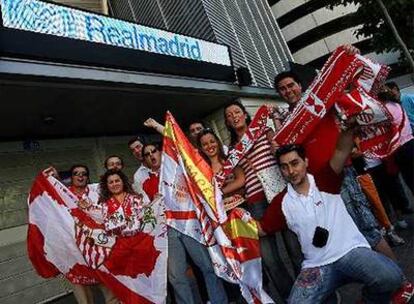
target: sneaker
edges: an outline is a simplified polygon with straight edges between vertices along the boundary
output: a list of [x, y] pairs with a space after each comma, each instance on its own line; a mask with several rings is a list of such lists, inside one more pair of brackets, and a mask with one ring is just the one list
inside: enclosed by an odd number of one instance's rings
[[401, 246], [405, 244], [405, 241], [401, 237], [396, 234], [394, 230], [389, 230], [386, 235], [387, 239], [392, 247]]
[[393, 294], [391, 304], [404, 304], [409, 303], [410, 300], [414, 294], [414, 286], [411, 282], [407, 281], [405, 281], [401, 287], [400, 289], [399, 289]]
[[337, 289], [335, 292], [336, 300], [336, 304], [341, 304], [342, 302], [342, 297], [339, 291]]
[[408, 227], [408, 223], [404, 220], [399, 220], [398, 222], [397, 220], [396, 226], [401, 229], [407, 229]]

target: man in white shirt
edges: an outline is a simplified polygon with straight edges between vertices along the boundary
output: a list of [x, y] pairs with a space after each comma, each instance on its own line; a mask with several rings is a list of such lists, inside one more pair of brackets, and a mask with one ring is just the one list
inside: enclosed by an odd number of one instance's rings
[[283, 176], [288, 183], [288, 187], [278, 195], [269, 207], [260, 223], [261, 228], [264, 233], [273, 233], [287, 227], [297, 234], [305, 258], [302, 264], [302, 269], [296, 280], [289, 297], [289, 303], [313, 304], [322, 303], [340, 286], [350, 282], [359, 282], [364, 284], [363, 294], [363, 303], [389, 303], [392, 295], [400, 286], [403, 280], [402, 270], [389, 258], [372, 250], [364, 236], [360, 232], [346, 209], [340, 194], [342, 179], [341, 173], [352, 148], [352, 134], [349, 130], [341, 134], [334, 154], [330, 161], [314, 175], [310, 175], [307, 171], [308, 162], [303, 147], [296, 145], [289, 145], [281, 147], [275, 154]]

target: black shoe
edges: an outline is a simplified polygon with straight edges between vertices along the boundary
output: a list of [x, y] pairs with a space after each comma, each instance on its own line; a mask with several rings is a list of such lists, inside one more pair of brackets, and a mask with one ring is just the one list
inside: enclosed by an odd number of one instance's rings
[[405, 208], [404, 208], [401, 210], [403, 214], [414, 214], [414, 210], [411, 208], [407, 207]]

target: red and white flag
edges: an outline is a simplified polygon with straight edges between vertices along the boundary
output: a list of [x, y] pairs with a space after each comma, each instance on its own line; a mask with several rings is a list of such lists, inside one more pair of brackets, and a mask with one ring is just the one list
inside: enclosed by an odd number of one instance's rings
[[164, 198], [168, 225], [189, 236], [206, 246], [210, 255], [216, 274], [227, 281], [240, 285], [241, 293], [248, 303], [274, 303], [262, 288], [262, 275], [260, 249], [258, 233], [258, 229], [255, 222], [245, 210], [236, 208], [226, 214], [221, 196], [221, 192], [215, 182], [214, 175], [211, 168], [198, 152], [190, 143], [170, 113], [167, 114], [164, 136], [162, 162], [160, 176], [160, 191]]
[[124, 303], [165, 303], [166, 295], [167, 241], [163, 206], [158, 199], [150, 205], [145, 206], [146, 212], [142, 219], [142, 229], [133, 236], [117, 236], [109, 234], [102, 223], [97, 217], [96, 210], [93, 216], [77, 207], [77, 197], [67, 188], [53, 177], [39, 174], [32, 186], [28, 200], [29, 210], [29, 224], [27, 244], [29, 257], [34, 267], [40, 276], [48, 278], [62, 274], [71, 282], [77, 284], [95, 284], [101, 282], [113, 292], [118, 299]]

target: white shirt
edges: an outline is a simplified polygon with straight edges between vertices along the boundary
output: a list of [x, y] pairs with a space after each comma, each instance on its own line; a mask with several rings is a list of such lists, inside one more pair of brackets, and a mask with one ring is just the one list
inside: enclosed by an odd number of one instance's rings
[[145, 165], [141, 165], [137, 170], [134, 175], [133, 178], [133, 182], [132, 186], [135, 192], [136, 192], [143, 195], [144, 197], [144, 202], [148, 202], [150, 201], [148, 197], [142, 187], [143, 183], [149, 178], [149, 173], [151, 173], [151, 170], [147, 167]]
[[229, 151], [229, 147], [228, 146], [223, 144], [223, 153], [227, 156]]
[[132, 186], [134, 190], [138, 193], [142, 193], [143, 192], [142, 187], [142, 182], [146, 180], [148, 176], [148, 173], [151, 172], [150, 169], [145, 166], [141, 164], [140, 166], [134, 174], [133, 177], [133, 184]]
[[[314, 177], [308, 173], [308, 178], [310, 183], [310, 187], [308, 195], [303, 195], [296, 192], [289, 183], [287, 192], [283, 198], [282, 205], [282, 210], [289, 228], [297, 234], [305, 258], [302, 264], [302, 268], [309, 268], [321, 266], [333, 263], [355, 248], [360, 247], [370, 247], [367, 241], [358, 229], [348, 212], [339, 193], [332, 193], [320, 191], [316, 185]], [[317, 226], [327, 229], [329, 233], [327, 244], [321, 248], [315, 247], [312, 243], [315, 230]]]

